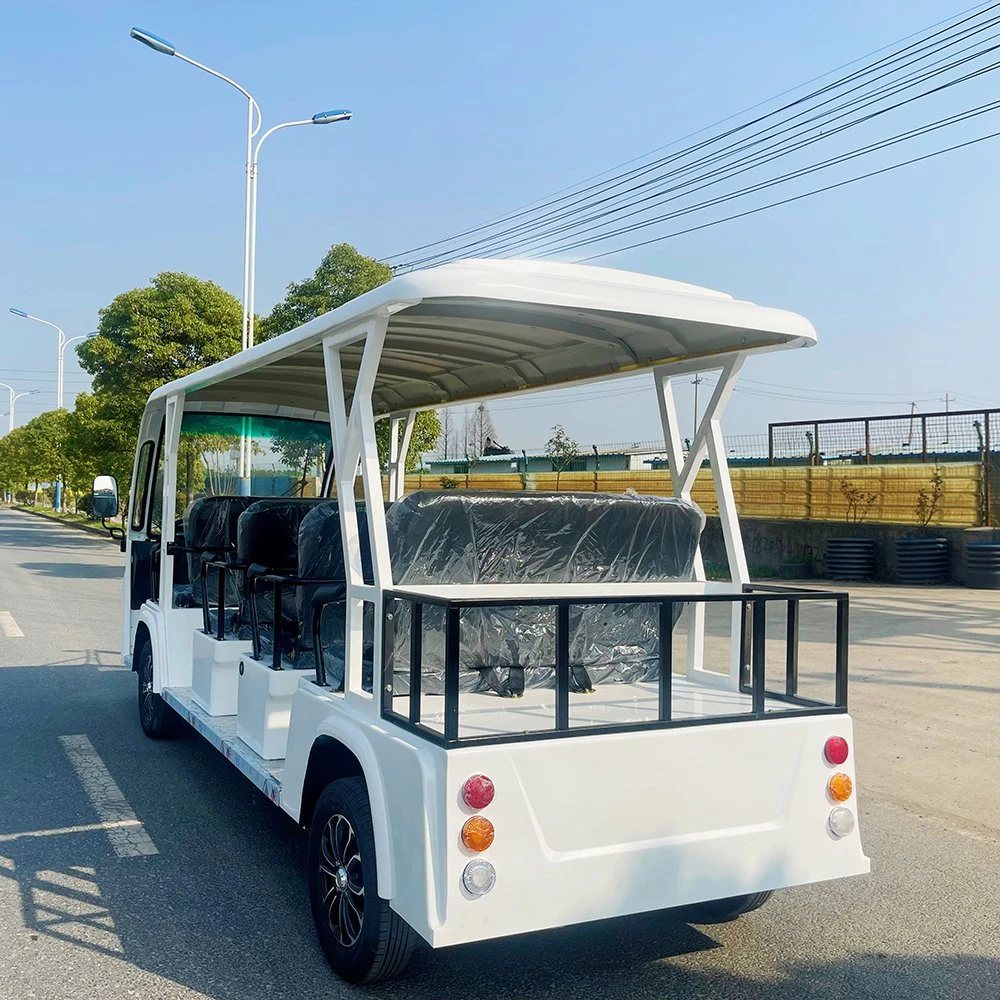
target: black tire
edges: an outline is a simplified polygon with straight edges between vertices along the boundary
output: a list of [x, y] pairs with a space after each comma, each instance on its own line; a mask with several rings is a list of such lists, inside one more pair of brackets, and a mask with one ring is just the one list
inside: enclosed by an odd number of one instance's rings
[[724, 923], [735, 919], [744, 914], [760, 908], [773, 895], [772, 890], [703, 902], [684, 908], [683, 917], [693, 923]]
[[153, 657], [150, 639], [146, 636], [139, 648], [136, 662], [138, 711], [140, 724], [146, 736], [153, 739], [168, 738], [177, 734], [182, 729], [182, 720], [152, 688], [153, 678]]
[[362, 780], [354, 777], [337, 780], [327, 786], [318, 800], [309, 829], [308, 872], [311, 907], [320, 943], [329, 963], [338, 976], [350, 983], [374, 983], [398, 976], [409, 961], [417, 936], [376, 892], [377, 878], [373, 824], [366, 786]]

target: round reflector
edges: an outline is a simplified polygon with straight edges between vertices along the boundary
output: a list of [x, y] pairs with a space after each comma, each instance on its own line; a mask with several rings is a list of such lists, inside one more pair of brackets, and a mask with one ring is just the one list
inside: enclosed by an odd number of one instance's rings
[[849, 755], [849, 747], [847, 741], [843, 737], [833, 736], [826, 741], [824, 749], [825, 756], [828, 762], [835, 765], [841, 765], [846, 761]]
[[828, 825], [830, 830], [836, 837], [841, 838], [847, 836], [854, 830], [855, 820], [853, 813], [848, 809], [844, 807], [836, 807], [831, 812], [828, 821]]
[[829, 778], [828, 789], [830, 796], [834, 801], [843, 802], [850, 798], [852, 791], [852, 782], [849, 776], [843, 772], [838, 772]]
[[463, 799], [470, 808], [478, 810], [486, 808], [493, 800], [495, 792], [494, 784], [490, 778], [480, 773], [467, 779], [463, 786]]
[[487, 893], [494, 887], [496, 880], [496, 871], [491, 863], [483, 859], [475, 859], [466, 866], [463, 873], [463, 883], [467, 891], [474, 896], [481, 896]]
[[493, 842], [495, 833], [493, 825], [489, 820], [482, 816], [474, 816], [467, 820], [462, 829], [462, 841], [468, 849], [477, 852], [481, 852], [487, 849]]

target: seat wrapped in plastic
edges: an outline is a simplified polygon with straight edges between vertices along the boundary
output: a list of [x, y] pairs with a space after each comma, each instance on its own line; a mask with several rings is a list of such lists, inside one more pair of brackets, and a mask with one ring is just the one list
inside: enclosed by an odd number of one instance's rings
[[[298, 569], [298, 535], [301, 522], [316, 507], [334, 502], [324, 498], [274, 498], [256, 501], [239, 516], [237, 538], [237, 560], [248, 566], [248, 577], [261, 576], [276, 573], [296, 576]], [[274, 589], [272, 584], [259, 582], [256, 586], [256, 610], [259, 629], [258, 648], [263, 652], [270, 652], [274, 613]], [[282, 653], [291, 653], [297, 648], [298, 620], [293, 593], [283, 593], [281, 621]], [[249, 621], [248, 594], [240, 613], [242, 621]]]
[[[312, 639], [314, 601], [319, 596], [322, 601], [331, 600], [323, 609], [320, 625], [320, 650], [323, 657], [327, 681], [335, 689], [342, 685], [344, 676], [346, 605], [346, 576], [339, 505], [332, 502], [312, 510], [302, 521], [299, 530], [299, 577], [326, 582], [299, 586], [296, 596], [303, 648], [300, 654], [302, 665], [314, 662]], [[365, 503], [356, 506], [364, 583], [373, 583], [371, 551]], [[370, 685], [370, 649], [366, 649], [364, 657]], [[343, 585], [345, 591], [335, 600], [335, 592]]]
[[[386, 517], [395, 585], [469, 584], [674, 582], [690, 580], [705, 516], [696, 505], [678, 499], [625, 494], [515, 493], [417, 492], [396, 503]], [[555, 686], [555, 611], [549, 606], [470, 608], [461, 612], [460, 683], [463, 690], [493, 690], [501, 694], [517, 693], [519, 686]], [[658, 611], [651, 604], [605, 604], [572, 606], [570, 617], [570, 663], [584, 670], [585, 684], [655, 679], [658, 675]], [[444, 663], [444, 614], [441, 608], [425, 604], [421, 683], [427, 693], [443, 693]], [[403, 604], [397, 617], [394, 650], [394, 683], [397, 694], [408, 691], [409, 605]]]
[[[236, 562], [237, 525], [239, 516], [259, 498], [236, 496], [207, 496], [194, 500], [184, 513], [183, 532], [185, 546], [194, 550], [187, 553], [188, 575], [193, 606], [203, 606], [205, 599], [205, 590], [202, 570], [209, 563], [215, 561]], [[231, 607], [238, 606], [242, 598], [242, 574], [227, 573], [225, 603]], [[218, 604], [218, 571], [209, 566], [206, 571], [209, 604]]]

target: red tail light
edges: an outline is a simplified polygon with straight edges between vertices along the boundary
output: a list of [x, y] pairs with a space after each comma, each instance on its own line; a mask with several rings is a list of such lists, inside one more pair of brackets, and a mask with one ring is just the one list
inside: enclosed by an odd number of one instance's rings
[[826, 759], [830, 764], [837, 765], [843, 764], [847, 759], [849, 755], [849, 747], [847, 741], [842, 737], [836, 736], [832, 736], [825, 742], [824, 752]]
[[462, 794], [465, 802], [470, 808], [478, 810], [486, 808], [493, 800], [495, 792], [494, 784], [490, 778], [480, 773], [467, 779], [463, 786]]

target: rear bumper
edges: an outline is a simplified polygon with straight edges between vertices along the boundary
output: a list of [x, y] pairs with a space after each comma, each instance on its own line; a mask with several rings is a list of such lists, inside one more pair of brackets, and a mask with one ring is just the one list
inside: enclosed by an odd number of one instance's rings
[[[425, 794], [435, 789], [419, 831], [406, 820], [392, 822], [398, 886], [392, 906], [436, 947], [866, 873], [871, 867], [863, 852], [857, 822], [851, 835], [837, 839], [826, 825], [833, 806], [826, 789], [830, 775], [839, 770], [854, 778], [852, 726], [845, 714], [532, 743], [443, 752], [443, 771], [424, 784]], [[463, 781], [475, 772], [489, 775], [497, 786], [494, 802], [482, 812], [497, 829], [494, 844], [479, 856], [462, 846], [461, 827], [473, 812], [460, 800]], [[494, 890], [481, 898], [470, 898], [462, 884], [463, 867], [475, 856], [492, 862], [498, 875]], [[823, 745], [830, 735], [845, 736], [853, 753], [844, 765], [832, 768], [823, 757]], [[426, 871], [423, 887], [402, 872]], [[843, 804], [857, 816], [857, 791]]]

